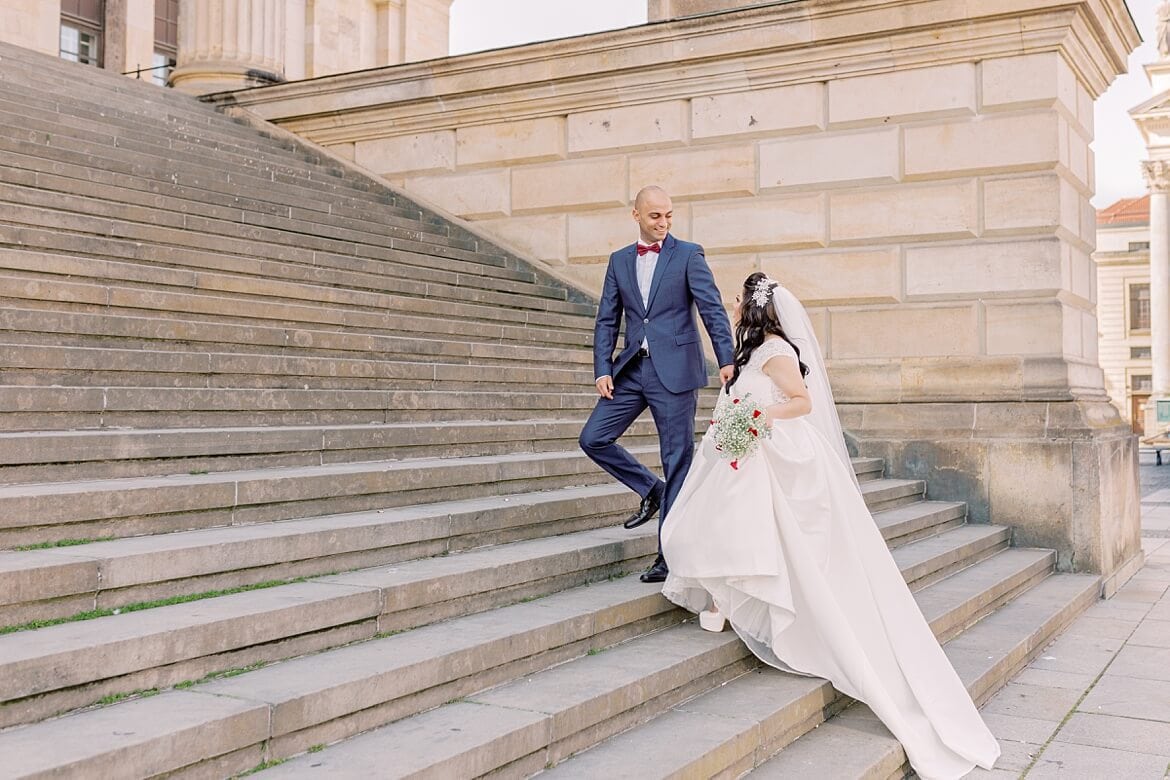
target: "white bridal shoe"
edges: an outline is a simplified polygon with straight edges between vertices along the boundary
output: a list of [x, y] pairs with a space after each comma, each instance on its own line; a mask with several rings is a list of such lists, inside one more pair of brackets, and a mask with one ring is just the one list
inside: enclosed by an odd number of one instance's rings
[[699, 613], [699, 622], [702, 629], [712, 632], [721, 632], [724, 630], [726, 623], [725, 617], [717, 611], [711, 611], [705, 610]]

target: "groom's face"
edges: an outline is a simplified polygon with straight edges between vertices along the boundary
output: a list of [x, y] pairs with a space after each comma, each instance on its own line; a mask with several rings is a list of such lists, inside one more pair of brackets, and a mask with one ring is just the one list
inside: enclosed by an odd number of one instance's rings
[[660, 242], [665, 238], [670, 229], [672, 223], [673, 209], [671, 199], [663, 193], [650, 193], [645, 195], [643, 201], [635, 205], [633, 213], [634, 219], [638, 222], [642, 239], [648, 243]]

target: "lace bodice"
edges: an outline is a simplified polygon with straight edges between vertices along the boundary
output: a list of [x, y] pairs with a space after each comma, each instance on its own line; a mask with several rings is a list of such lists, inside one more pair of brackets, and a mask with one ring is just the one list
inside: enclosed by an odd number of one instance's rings
[[792, 346], [782, 338], [766, 339], [753, 353], [747, 364], [743, 367], [733, 389], [734, 394], [740, 396], [750, 394], [760, 402], [768, 405], [785, 402], [789, 399], [780, 390], [769, 376], [762, 370], [767, 361], [775, 357], [782, 356], [797, 359], [796, 353]]

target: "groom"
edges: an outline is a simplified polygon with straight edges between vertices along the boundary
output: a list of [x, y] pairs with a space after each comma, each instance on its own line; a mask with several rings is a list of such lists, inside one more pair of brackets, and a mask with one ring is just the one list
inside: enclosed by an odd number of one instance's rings
[[[623, 525], [632, 530], [653, 518], [661, 507], [660, 530], [692, 462], [698, 389], [707, 384], [706, 368], [692, 307], [696, 306], [713, 345], [723, 384], [733, 375], [733, 347], [729, 321], [701, 246], [669, 236], [672, 218], [672, 200], [662, 188], [648, 185], [637, 194], [632, 215], [639, 228], [639, 242], [612, 253], [605, 276], [595, 324], [594, 353], [595, 383], [600, 399], [578, 438], [582, 450], [599, 466], [643, 498], [638, 509]], [[648, 406], [659, 434], [665, 484], [615, 442]], [[669, 571], [660, 547], [656, 561], [640, 578], [647, 583], [664, 581]], [[613, 358], [623, 314], [626, 322], [625, 347]]]

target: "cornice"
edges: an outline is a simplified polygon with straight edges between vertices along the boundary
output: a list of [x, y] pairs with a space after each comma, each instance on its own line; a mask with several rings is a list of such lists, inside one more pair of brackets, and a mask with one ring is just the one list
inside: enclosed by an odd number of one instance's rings
[[395, 134], [563, 114], [577, 110], [739, 91], [1036, 52], [1060, 51], [1092, 94], [1099, 95], [1125, 66], [1125, 57], [1140, 42], [1122, 0], [981, 0], [976, 5], [960, 0], [796, 0], [737, 11], [662, 22], [579, 37], [215, 95], [206, 99], [226, 105], [236, 105], [318, 142], [352, 141]]

